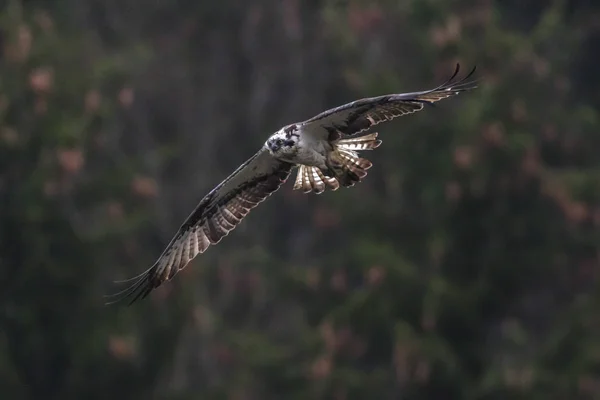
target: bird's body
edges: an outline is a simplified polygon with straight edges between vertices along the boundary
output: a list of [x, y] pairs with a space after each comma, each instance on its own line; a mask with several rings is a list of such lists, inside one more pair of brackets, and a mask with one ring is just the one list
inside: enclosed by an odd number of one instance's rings
[[269, 138], [265, 143], [265, 149], [270, 150], [275, 149], [275, 145], [278, 140], [282, 140], [282, 146], [289, 144], [290, 151], [272, 151], [271, 153], [274, 157], [291, 163], [295, 165], [303, 165], [316, 167], [326, 169], [326, 165], [327, 155], [333, 150], [333, 146], [331, 142], [327, 140], [326, 132], [314, 132], [320, 129], [314, 126], [311, 132], [311, 127], [306, 127], [300, 124], [293, 124], [283, 128], [272, 135]]
[[459, 71], [458, 64], [454, 75], [442, 85], [427, 91], [388, 95], [358, 100], [326, 111], [308, 120], [283, 127], [270, 136], [259, 151], [204, 197], [182, 225], [155, 263], [139, 275], [126, 281], [131, 283], [126, 289], [112, 296], [117, 301], [130, 296], [132, 302], [147, 295], [154, 289], [170, 279], [196, 256], [218, 242], [239, 224], [248, 213], [285, 183], [293, 168], [298, 168], [293, 189], [308, 192], [322, 193], [326, 188], [337, 190], [340, 186], [351, 187], [364, 178], [372, 164], [369, 160], [359, 157], [357, 151], [376, 149], [381, 143], [376, 133], [355, 136], [373, 126], [400, 116], [420, 111], [426, 105], [476, 87], [474, 82], [465, 82], [475, 69], [463, 79], [457, 82], [453, 81]]

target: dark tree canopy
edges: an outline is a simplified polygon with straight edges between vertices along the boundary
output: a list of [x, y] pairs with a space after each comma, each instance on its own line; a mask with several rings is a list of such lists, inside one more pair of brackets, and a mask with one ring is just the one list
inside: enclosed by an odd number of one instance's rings
[[[598, 288], [600, 265], [600, 142], [599, 5], [592, 1], [336, 0], [173, 1], [93, 0], [7, 0], [0, 9], [0, 384], [3, 399], [473, 399], [600, 399], [600, 299]], [[115, 291], [112, 281], [137, 275], [151, 265], [202, 196], [258, 150], [268, 135], [280, 127], [359, 98], [432, 88], [451, 74], [457, 61], [467, 69], [476, 64], [481, 87], [419, 112], [376, 127], [383, 144], [368, 155], [374, 166], [360, 185], [316, 196], [292, 191], [293, 179], [248, 216], [232, 234], [197, 258], [172, 281], [132, 307], [105, 307], [103, 295]]]

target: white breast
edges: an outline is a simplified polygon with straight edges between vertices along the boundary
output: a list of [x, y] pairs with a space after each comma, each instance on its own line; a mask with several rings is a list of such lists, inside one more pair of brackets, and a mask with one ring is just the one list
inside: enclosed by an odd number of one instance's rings
[[315, 134], [312, 132], [304, 130], [300, 127], [298, 146], [297, 161], [295, 162], [308, 166], [316, 166], [325, 169], [326, 167], [325, 162], [327, 155], [332, 149], [332, 147], [327, 140], [323, 140], [324, 134]]

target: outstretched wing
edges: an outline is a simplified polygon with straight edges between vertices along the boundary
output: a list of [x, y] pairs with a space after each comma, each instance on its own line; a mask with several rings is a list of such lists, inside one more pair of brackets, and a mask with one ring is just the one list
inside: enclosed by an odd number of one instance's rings
[[[467, 81], [475, 71], [475, 67], [464, 79], [456, 80], [461, 65], [457, 64], [454, 74], [445, 82], [436, 88], [424, 91], [399, 94], [394, 94], [362, 99], [325, 111], [303, 123], [307, 130], [313, 132], [326, 132], [330, 135], [329, 140], [339, 139], [340, 133], [345, 136], [353, 135], [364, 131], [382, 122], [391, 120], [397, 117], [422, 110], [425, 104], [431, 105], [438, 101], [458, 94], [462, 92], [476, 88], [476, 81]], [[317, 125], [325, 129], [311, 129], [311, 125]]]
[[256, 206], [279, 188], [287, 179], [293, 165], [273, 158], [266, 150], [262, 149], [204, 197], [182, 225], [162, 254], [152, 266], [141, 274], [124, 282], [130, 285], [120, 292], [110, 296], [109, 304], [130, 298], [130, 304], [139, 299], [146, 297], [151, 291], [170, 279], [181, 270], [195, 257], [206, 250], [209, 246], [217, 243], [240, 223], [243, 218]]

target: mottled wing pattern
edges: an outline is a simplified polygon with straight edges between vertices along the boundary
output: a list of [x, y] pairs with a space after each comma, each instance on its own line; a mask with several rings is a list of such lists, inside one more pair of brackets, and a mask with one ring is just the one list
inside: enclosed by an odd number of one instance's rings
[[[393, 94], [370, 98], [361, 99], [326, 111], [304, 122], [308, 132], [327, 132], [329, 141], [362, 132], [382, 122], [388, 121], [400, 116], [413, 113], [422, 110], [426, 104], [431, 105], [436, 102], [468, 90], [476, 88], [476, 81], [467, 81], [475, 71], [475, 67], [464, 79], [456, 80], [461, 65], [457, 64], [454, 74], [445, 82], [432, 90], [399, 94]], [[313, 123], [325, 129], [309, 129]]]
[[249, 212], [281, 186], [289, 176], [292, 165], [275, 159], [266, 150], [262, 149], [201, 200], [197, 207], [188, 217], [154, 265], [139, 275], [126, 281], [130, 285], [120, 292], [110, 296], [112, 303], [127, 299], [132, 303], [147, 296], [151, 291], [170, 279], [187, 265], [193, 258], [207, 250], [209, 246], [217, 243], [238, 225]]

